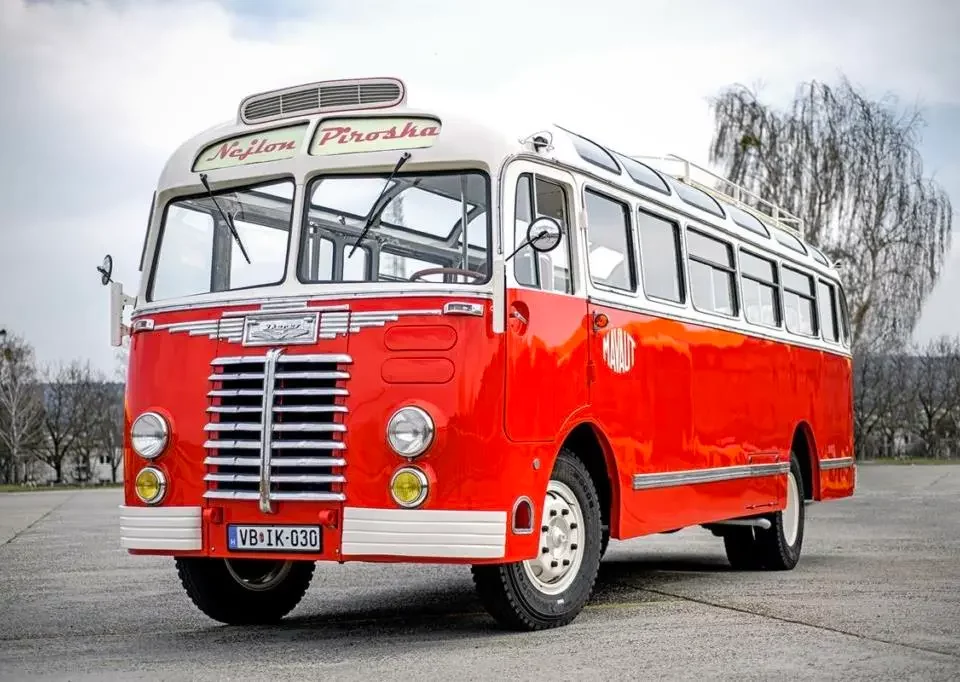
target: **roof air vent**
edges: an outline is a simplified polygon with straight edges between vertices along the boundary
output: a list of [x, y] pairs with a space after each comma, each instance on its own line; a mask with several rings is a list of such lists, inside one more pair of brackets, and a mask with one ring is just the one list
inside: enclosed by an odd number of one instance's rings
[[296, 116], [330, 112], [394, 107], [405, 103], [406, 95], [404, 82], [393, 78], [372, 78], [321, 82], [253, 95], [244, 99], [239, 107], [239, 118], [242, 123], [253, 124]]

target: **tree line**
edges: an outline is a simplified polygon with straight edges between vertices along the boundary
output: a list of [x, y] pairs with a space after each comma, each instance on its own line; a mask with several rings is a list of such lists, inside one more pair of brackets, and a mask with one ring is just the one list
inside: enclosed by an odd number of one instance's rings
[[14, 484], [35, 483], [51, 479], [56, 483], [97, 483], [96, 476], [101, 464], [108, 469], [111, 481], [116, 483], [122, 460], [123, 398], [125, 361], [112, 379], [86, 362], [76, 360], [67, 364], [41, 368], [37, 366], [32, 346], [19, 336], [6, 332], [0, 335], [0, 483]]

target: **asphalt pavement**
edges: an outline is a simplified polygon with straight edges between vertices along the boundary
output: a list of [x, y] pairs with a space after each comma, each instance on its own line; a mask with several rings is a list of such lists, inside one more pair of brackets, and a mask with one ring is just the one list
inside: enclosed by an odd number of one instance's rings
[[171, 558], [131, 557], [118, 546], [118, 490], [0, 494], [0, 679], [129, 680], [454, 680], [785, 679], [960, 679], [960, 466], [932, 465], [860, 466], [858, 492], [853, 499], [809, 506], [803, 557], [793, 572], [735, 572], [727, 566], [720, 539], [701, 529], [610, 544], [592, 602], [571, 626], [540, 633], [508, 633], [498, 630], [478, 604], [468, 567], [320, 563], [310, 591], [281, 627], [221, 627], [196, 610], [182, 590]]

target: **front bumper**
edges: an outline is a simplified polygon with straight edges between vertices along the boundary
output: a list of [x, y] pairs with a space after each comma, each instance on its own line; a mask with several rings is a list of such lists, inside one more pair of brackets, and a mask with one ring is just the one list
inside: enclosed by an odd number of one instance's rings
[[120, 526], [121, 534], [120, 541], [123, 548], [136, 550], [197, 551], [202, 549], [202, 510], [200, 506], [186, 507], [141, 507], [120, 505]]
[[[395, 559], [400, 560], [453, 560], [500, 559], [506, 556], [508, 514], [504, 511], [419, 510], [343, 507], [342, 512], [342, 528], [325, 532], [324, 553], [316, 556], [300, 554], [290, 558], [329, 559], [335, 555], [341, 560]], [[167, 554], [181, 552], [206, 556], [244, 556], [226, 549], [227, 523], [205, 522], [201, 507], [144, 507], [120, 506], [121, 547], [143, 553], [155, 552]], [[284, 519], [266, 519], [262, 516], [242, 522], [278, 524], [303, 522]], [[331, 553], [330, 542], [339, 550]]]

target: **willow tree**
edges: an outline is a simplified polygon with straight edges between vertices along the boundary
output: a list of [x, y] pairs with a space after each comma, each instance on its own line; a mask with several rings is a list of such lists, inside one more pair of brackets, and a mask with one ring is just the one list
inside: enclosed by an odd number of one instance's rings
[[820, 248], [839, 267], [844, 279], [854, 341], [858, 344], [880, 341], [885, 345], [899, 345], [909, 338], [920, 314], [922, 304], [939, 278], [950, 240], [953, 212], [947, 195], [932, 179], [925, 177], [921, 156], [917, 149], [923, 121], [919, 110], [900, 111], [893, 99], [870, 100], [844, 79], [836, 88], [813, 80], [800, 86], [790, 107], [780, 111], [761, 103], [755, 93], [742, 86], [728, 87], [710, 102], [716, 124], [709, 157], [729, 179], [804, 219], [804, 239]]

